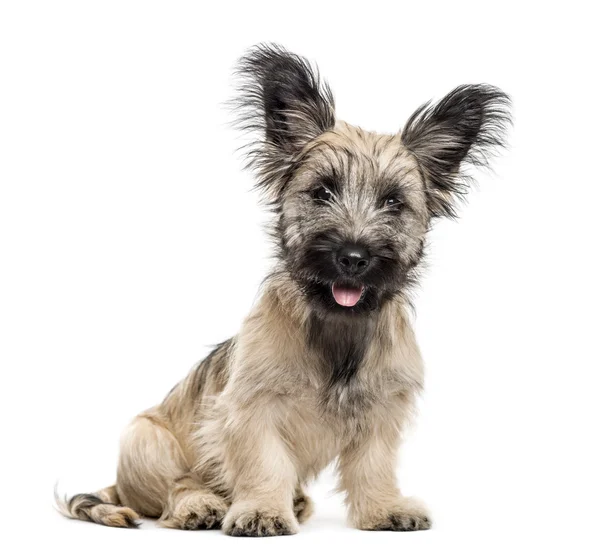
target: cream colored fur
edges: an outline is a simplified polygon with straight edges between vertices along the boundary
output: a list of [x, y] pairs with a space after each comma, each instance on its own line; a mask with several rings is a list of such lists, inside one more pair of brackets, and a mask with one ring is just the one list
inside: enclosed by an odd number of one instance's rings
[[[162, 403], [138, 415], [122, 436], [115, 497], [102, 499], [125, 506], [144, 516], [159, 518], [162, 526], [188, 529], [222, 527], [230, 535], [263, 535], [292, 534], [312, 514], [312, 504], [302, 488], [336, 458], [340, 479], [338, 488], [345, 493], [351, 525], [364, 529], [416, 530], [429, 528], [430, 522], [422, 506], [402, 496], [395, 477], [397, 449], [423, 382], [423, 366], [409, 318], [407, 301], [399, 294], [383, 306], [377, 315], [376, 330], [356, 376], [350, 385], [329, 385], [320, 356], [306, 344], [309, 306], [298, 285], [281, 267], [266, 282], [261, 296], [236, 337], [222, 345], [171, 391]], [[335, 164], [335, 150], [347, 146], [375, 157], [376, 165], [402, 167], [408, 198], [414, 208], [412, 229], [424, 235], [427, 221], [423, 193], [415, 163], [396, 136], [374, 135], [340, 122], [334, 132], [328, 132], [306, 147], [314, 151], [315, 164]], [[82, 513], [63, 505], [64, 514], [107, 524], [111, 522]], [[302, 176], [297, 176], [289, 188], [302, 188]], [[416, 240], [407, 237], [405, 244], [409, 252]], [[357, 198], [356, 213], [365, 201]]]
[[[254, 520], [258, 532], [273, 533], [279, 528], [293, 534], [298, 528], [298, 518], [305, 520], [312, 510], [301, 488], [337, 457], [341, 490], [345, 491], [351, 523], [359, 528], [374, 529], [387, 527], [392, 520], [426, 526], [430, 525], [423, 509], [402, 496], [395, 479], [396, 451], [423, 379], [421, 358], [403, 301], [397, 299], [381, 312], [376, 337], [365, 358], [353, 390], [340, 391], [338, 399], [328, 393], [315, 354], [307, 349], [301, 334], [308, 311], [291, 281], [279, 278], [268, 283], [262, 297], [245, 322], [238, 336], [212, 359], [208, 368], [200, 364], [157, 406], [137, 416], [122, 437], [117, 489], [121, 503], [148, 516], [160, 516], [164, 526], [185, 527], [186, 521], [213, 521], [208, 526], [222, 519], [226, 533], [245, 528]], [[302, 513], [293, 510], [299, 498], [305, 501]]]
[[[510, 98], [500, 90], [486, 84], [458, 86], [438, 103], [421, 105], [399, 134], [373, 134], [336, 119], [332, 92], [306, 60], [276, 45], [262, 45], [250, 49], [237, 68], [239, 98], [234, 101], [240, 129], [256, 136], [248, 142], [248, 166], [254, 170], [257, 185], [275, 213], [272, 233], [278, 248], [278, 265], [265, 283], [261, 297], [236, 336], [218, 347], [156, 406], [139, 415], [123, 434], [116, 486], [95, 495], [77, 495], [60, 507], [66, 515], [111, 525], [132, 526], [137, 514], [159, 518], [162, 526], [188, 529], [221, 527], [230, 535], [261, 536], [295, 533], [312, 512], [312, 504], [302, 489], [329, 463], [336, 462], [351, 524], [365, 530], [420, 530], [430, 528], [429, 518], [420, 504], [403, 496], [396, 482], [396, 452], [423, 383], [423, 366], [408, 314], [407, 293], [416, 280], [427, 233], [434, 218], [455, 215], [455, 201], [467, 192], [470, 181], [461, 164], [487, 167], [490, 156], [504, 145], [504, 134], [510, 122]], [[335, 288], [361, 292], [353, 305], [338, 301]]]

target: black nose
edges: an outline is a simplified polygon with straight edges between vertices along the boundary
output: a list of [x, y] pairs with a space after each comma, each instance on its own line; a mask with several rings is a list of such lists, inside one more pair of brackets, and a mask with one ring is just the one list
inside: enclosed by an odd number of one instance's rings
[[360, 274], [366, 270], [370, 261], [370, 257], [367, 250], [365, 248], [355, 245], [345, 245], [337, 252], [337, 260], [339, 265], [346, 273], [356, 275]]

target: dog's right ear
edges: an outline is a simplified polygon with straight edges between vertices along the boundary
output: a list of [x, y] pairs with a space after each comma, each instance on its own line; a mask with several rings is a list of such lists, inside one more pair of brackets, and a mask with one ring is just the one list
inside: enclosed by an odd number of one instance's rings
[[276, 195], [282, 186], [282, 181], [299, 153], [307, 143], [334, 126], [335, 122], [333, 95], [327, 84], [321, 81], [317, 70], [312, 68], [306, 59], [288, 52], [278, 45], [261, 44], [249, 50], [240, 60], [236, 72], [239, 79], [237, 89], [238, 97], [231, 103], [237, 114], [236, 125], [243, 131], [255, 132], [258, 137], [248, 146], [249, 165], [256, 170], [260, 185]]

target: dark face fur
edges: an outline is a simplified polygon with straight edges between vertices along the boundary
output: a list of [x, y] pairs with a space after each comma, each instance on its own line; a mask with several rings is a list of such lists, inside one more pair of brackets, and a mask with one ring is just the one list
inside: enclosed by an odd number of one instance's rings
[[406, 290], [422, 257], [425, 235], [433, 217], [454, 215], [454, 203], [465, 191], [465, 177], [461, 173], [461, 162], [485, 166], [489, 153], [502, 144], [503, 133], [508, 122], [508, 97], [498, 89], [485, 85], [461, 86], [435, 105], [427, 104], [416, 111], [400, 134], [381, 135], [364, 131], [335, 119], [333, 98], [329, 89], [305, 60], [276, 46], [258, 46], [242, 59], [238, 70], [242, 78], [237, 106], [241, 111], [240, 124], [244, 130], [258, 131], [260, 138], [250, 146], [250, 164], [256, 171], [259, 183], [275, 210], [277, 219], [274, 231], [284, 269], [300, 286], [316, 313], [323, 315], [362, 316], [377, 310], [390, 299]]
[[415, 162], [396, 136], [380, 136], [367, 133], [339, 122], [333, 130], [322, 134], [303, 151], [285, 189], [281, 193], [278, 231], [283, 259], [292, 276], [303, 288], [312, 302], [323, 310], [354, 314], [376, 310], [387, 300], [400, 292], [409, 282], [412, 272], [420, 260], [429, 219], [419, 171]]

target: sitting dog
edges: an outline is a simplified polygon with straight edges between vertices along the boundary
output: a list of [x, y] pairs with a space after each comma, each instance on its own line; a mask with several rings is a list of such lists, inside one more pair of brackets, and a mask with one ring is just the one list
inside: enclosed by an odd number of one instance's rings
[[236, 336], [215, 347], [158, 405], [138, 415], [122, 436], [116, 484], [94, 494], [80, 494], [59, 503], [64, 515], [112, 526], [135, 527], [139, 515], [158, 518], [162, 526], [184, 529], [221, 528], [232, 536], [266, 536], [294, 534], [312, 512], [312, 503], [303, 488], [335, 459], [352, 526], [362, 529], [405, 531], [430, 529], [430, 516], [418, 502], [402, 495], [395, 478], [397, 448], [423, 384], [423, 365], [409, 317], [409, 293], [423, 256], [426, 233], [436, 217], [454, 217], [456, 204], [469, 188], [464, 166], [487, 166], [490, 156], [502, 147], [510, 118], [510, 98], [490, 85], [462, 85], [437, 103], [421, 105], [398, 134], [384, 135], [368, 132], [336, 119], [332, 92], [306, 60], [275, 45], [258, 45], [241, 58], [237, 71], [239, 97], [234, 101], [239, 127], [252, 135], [247, 154], [257, 184], [273, 214], [272, 236], [276, 243], [277, 264], [265, 281], [262, 294]]

